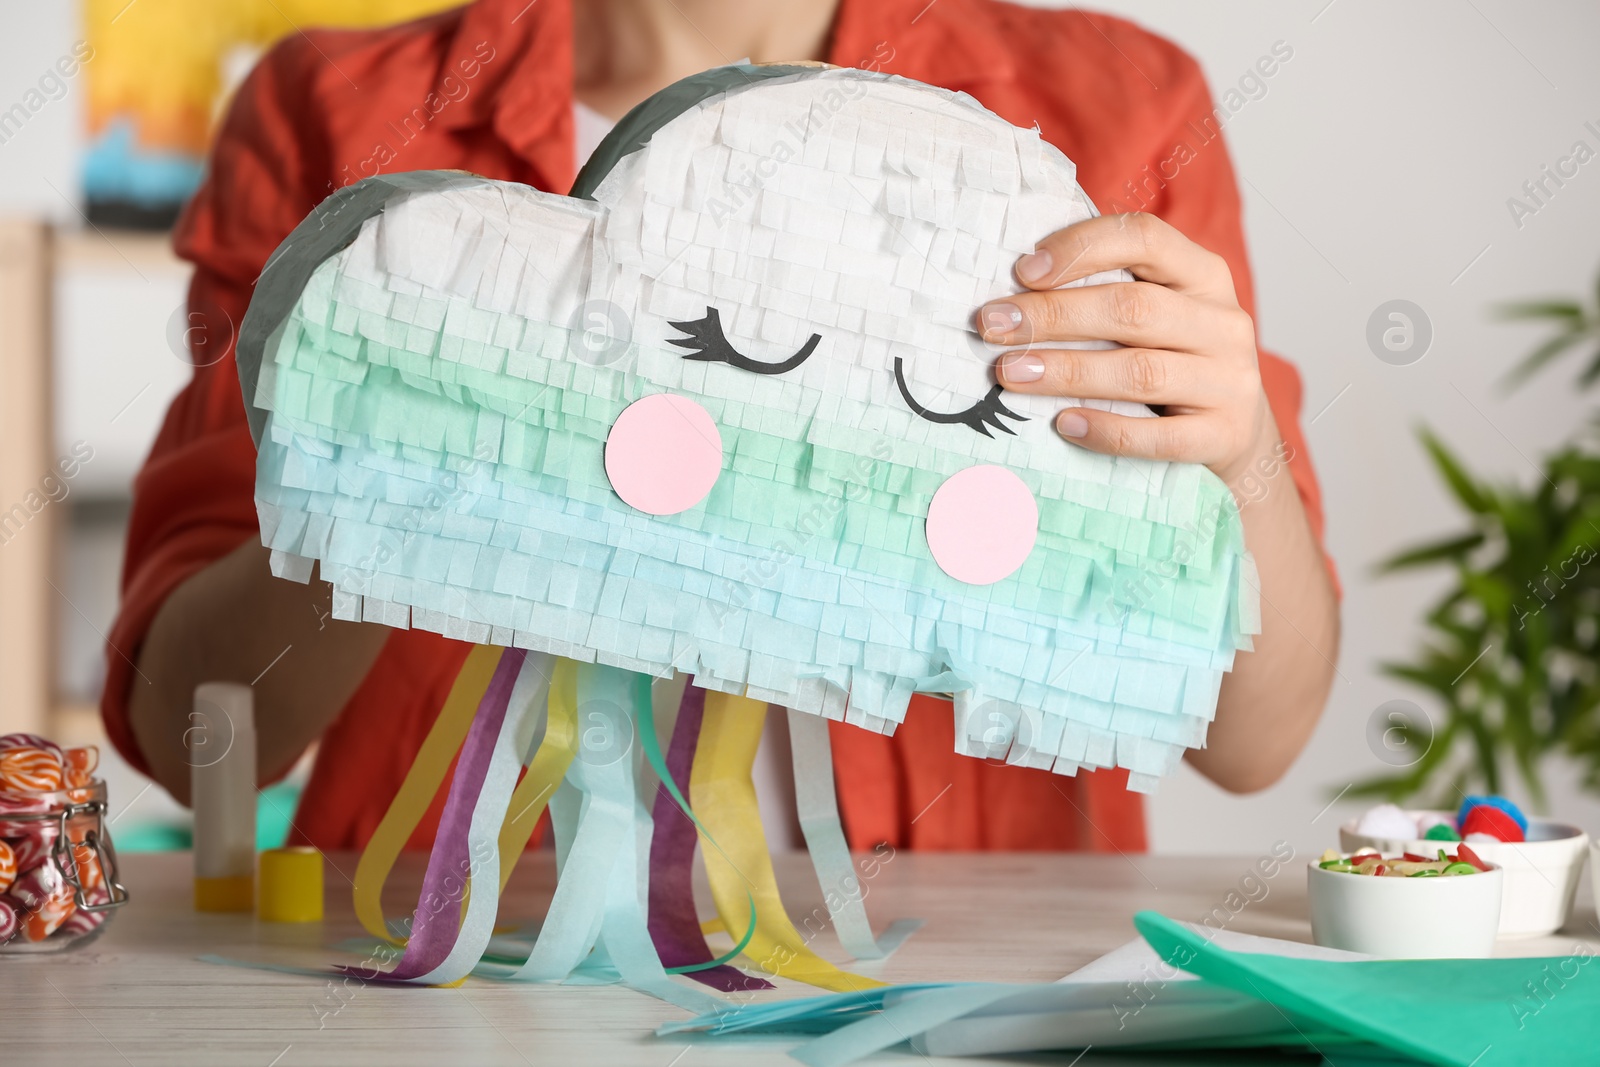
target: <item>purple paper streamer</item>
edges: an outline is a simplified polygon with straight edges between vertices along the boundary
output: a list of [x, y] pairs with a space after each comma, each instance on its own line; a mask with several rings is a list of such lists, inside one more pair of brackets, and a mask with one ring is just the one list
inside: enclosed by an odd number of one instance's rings
[[[406, 981], [432, 971], [447, 957], [459, 934], [463, 888], [477, 865], [469, 855], [469, 828], [508, 708], [510, 696], [526, 655], [525, 649], [504, 649], [463, 744], [440, 821], [404, 954], [392, 972], [373, 975], [363, 969], [341, 968], [377, 981]], [[453, 891], [445, 889], [446, 880], [453, 877], [458, 885]], [[480, 891], [496, 891], [498, 887], [480, 887]]]
[[[704, 938], [695, 908], [692, 884], [692, 866], [697, 840], [696, 828], [663, 785], [658, 787], [653, 809], [648, 892], [648, 928], [662, 966], [672, 968], [708, 962], [715, 958]], [[685, 800], [692, 803], [689, 790], [690, 773], [704, 715], [705, 692], [691, 681], [685, 687], [665, 764]], [[724, 993], [776, 988], [769, 982], [725, 964], [710, 969], [688, 972], [687, 976]]]

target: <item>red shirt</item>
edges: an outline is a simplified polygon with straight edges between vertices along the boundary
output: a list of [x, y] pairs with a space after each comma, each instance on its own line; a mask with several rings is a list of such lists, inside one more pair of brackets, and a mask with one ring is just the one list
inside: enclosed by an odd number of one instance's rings
[[[119, 616], [111, 632], [103, 713], [111, 742], [137, 767], [145, 767], [127, 722], [131, 663], [158, 608], [179, 583], [259, 533], [253, 499], [255, 461], [230, 346], [264, 263], [292, 228], [335, 188], [380, 172], [451, 168], [564, 192], [575, 179], [571, 0], [482, 0], [428, 19], [379, 30], [313, 30], [286, 38], [263, 59], [237, 93], [213, 150], [207, 177], [177, 226], [175, 249], [196, 267], [190, 291], [191, 320], [226, 357], [200, 368], [175, 400], [135, 486]], [[837, 65], [869, 67], [966, 92], [1017, 126], [1033, 126], [1077, 163], [1080, 185], [1102, 207], [1128, 203], [1132, 181], [1149, 209], [1229, 262], [1241, 305], [1253, 312], [1253, 288], [1240, 225], [1240, 203], [1230, 160], [1220, 138], [1202, 144], [1194, 131], [1216, 128], [1210, 97], [1196, 62], [1174, 45], [1122, 19], [1074, 11], [1038, 10], [979, 0], [842, 0], [828, 58]], [[901, 730], [891, 739], [836, 724], [833, 736], [843, 811], [851, 844], [946, 849], [1144, 849], [1142, 803], [1116, 771], [1067, 778], [954, 756], [948, 704], [919, 696]], [[361, 847], [387, 809], [468, 648], [425, 631], [392, 632], [374, 668], [325, 736], [295, 822], [299, 839], [326, 849]], [[1263, 351], [1260, 371], [1313, 529], [1322, 536], [1321, 502], [1299, 426], [1301, 382], [1291, 365]], [[1193, 156], [1168, 180], [1162, 164], [1186, 138]], [[434, 833], [442, 796], [412, 842], [426, 845]]]

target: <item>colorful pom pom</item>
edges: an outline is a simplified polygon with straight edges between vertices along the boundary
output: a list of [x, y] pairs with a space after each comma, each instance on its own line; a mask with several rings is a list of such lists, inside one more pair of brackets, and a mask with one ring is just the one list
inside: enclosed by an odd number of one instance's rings
[[1447, 822], [1439, 822], [1427, 828], [1423, 836], [1425, 840], [1444, 841], [1461, 841], [1461, 835]]
[[1431, 812], [1419, 812], [1416, 817], [1417, 827], [1419, 835], [1425, 836], [1427, 831], [1432, 827], [1439, 824], [1448, 824], [1453, 828], [1455, 824], [1454, 820], [1450, 815]]
[[1461, 821], [1460, 830], [1464, 838], [1470, 840], [1473, 834], [1486, 834], [1501, 842], [1521, 842], [1525, 840], [1523, 828], [1509, 814], [1497, 807], [1483, 804], [1471, 808]]
[[[1486, 796], [1466, 796], [1457, 812], [1457, 826], [1463, 825], [1472, 809], [1482, 806], [1487, 806], [1501, 811], [1515, 822], [1524, 837], [1528, 830], [1528, 821], [1526, 817], [1514, 803], [1499, 795], [1490, 795]], [[1523, 840], [1522, 836], [1516, 840]]]
[[1415, 820], [1393, 804], [1381, 804], [1367, 811], [1358, 822], [1356, 832], [1364, 836], [1388, 839], [1408, 840], [1417, 837], [1417, 825]]

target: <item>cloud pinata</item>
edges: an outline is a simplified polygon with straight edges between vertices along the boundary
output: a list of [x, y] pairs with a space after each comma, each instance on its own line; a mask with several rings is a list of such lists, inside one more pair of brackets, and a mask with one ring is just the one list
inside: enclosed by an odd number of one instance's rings
[[260, 281], [237, 356], [259, 458], [256, 494], [263, 538], [279, 575], [305, 581], [317, 561], [339, 616], [599, 662], [656, 676], [683, 670], [704, 686], [892, 732], [915, 691], [954, 694], [957, 750], [1056, 771], [1120, 765], [1144, 791], [1204, 738], [1224, 672], [1258, 627], [1252, 568], [1229, 490], [1206, 468], [1101, 455], [1066, 444], [1050, 427], [1060, 399], [1001, 393], [989, 370], [997, 352], [974, 333], [974, 309], [1016, 289], [1010, 269], [1043, 236], [1095, 214], [1062, 153], [961, 95], [858, 69], [735, 66], [697, 77], [653, 98], [619, 123], [567, 196], [448, 171], [377, 177], [338, 192], [292, 234]]

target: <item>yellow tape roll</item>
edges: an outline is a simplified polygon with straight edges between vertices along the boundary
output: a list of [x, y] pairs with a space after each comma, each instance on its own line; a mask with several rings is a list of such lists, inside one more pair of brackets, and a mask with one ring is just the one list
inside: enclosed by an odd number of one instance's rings
[[836, 992], [849, 992], [880, 987], [885, 983], [843, 971], [812, 952], [787, 915], [780, 898], [760, 818], [751, 771], [765, 722], [766, 704], [746, 698], [708, 691], [702, 728], [691, 773], [690, 797], [700, 822], [721, 847], [705, 846], [702, 851], [712, 894], [725, 930], [744, 929], [748, 921], [748, 893], [755, 898], [757, 927], [744, 955], [765, 971]]
[[306, 847], [287, 847], [262, 851], [258, 859], [258, 891], [256, 905], [258, 917], [263, 921], [285, 923], [317, 922], [324, 918], [324, 875], [323, 856], [317, 849]]

